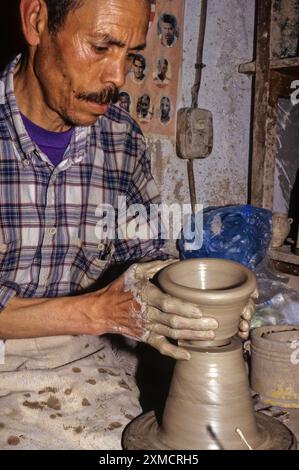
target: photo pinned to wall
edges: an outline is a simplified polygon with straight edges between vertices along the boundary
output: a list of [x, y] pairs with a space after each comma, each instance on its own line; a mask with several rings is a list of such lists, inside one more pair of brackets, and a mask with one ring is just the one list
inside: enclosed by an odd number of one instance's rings
[[137, 102], [136, 111], [138, 119], [141, 123], [146, 123], [150, 122], [153, 118], [154, 114], [154, 110], [153, 101], [150, 96], [150, 95], [146, 93], [139, 97]]
[[156, 62], [154, 69], [154, 73], [153, 75], [154, 79], [154, 83], [160, 88], [163, 88], [167, 86], [171, 81], [172, 75], [170, 62], [165, 58], [164, 57], [160, 57]]
[[145, 50], [135, 55], [124, 87], [119, 96], [118, 105], [130, 113], [140, 126], [146, 136], [159, 135], [175, 138], [175, 131], [178, 88], [180, 81], [183, 45], [184, 12], [185, 0], [152, 0], [152, 6], [150, 26], [147, 41], [147, 46]]
[[173, 116], [172, 107], [171, 101], [169, 97], [165, 96], [163, 96], [160, 101], [159, 114], [159, 119], [161, 123], [165, 126], [166, 126], [170, 123]]
[[141, 54], [136, 54], [134, 58], [132, 63], [132, 67], [130, 73], [130, 77], [134, 84], [140, 85], [143, 84], [146, 77], [146, 69], [147, 65], [145, 57]]
[[160, 40], [161, 45], [167, 48], [171, 48], [175, 46], [179, 38], [179, 29], [177, 17], [169, 13], [162, 13], [159, 18], [157, 27], [159, 42]]
[[131, 98], [130, 94], [125, 91], [122, 91], [119, 93], [117, 105], [124, 110], [129, 113], [131, 113], [131, 109], [133, 106], [132, 98]]

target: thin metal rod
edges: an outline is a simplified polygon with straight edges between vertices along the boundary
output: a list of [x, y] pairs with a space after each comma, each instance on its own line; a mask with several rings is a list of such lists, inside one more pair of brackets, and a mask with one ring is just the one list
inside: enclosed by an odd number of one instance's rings
[[247, 447], [249, 450], [253, 450], [251, 446], [249, 444], [240, 428], [236, 428], [235, 431], [239, 436], [244, 443]]
[[187, 161], [188, 175], [189, 185], [190, 197], [191, 201], [192, 213], [195, 214], [197, 201], [196, 195], [195, 182], [194, 173], [193, 160], [189, 160]]
[[204, 66], [202, 62], [203, 56], [204, 45], [206, 26], [207, 12], [207, 8], [208, 0], [201, 0], [201, 8], [200, 21], [198, 43], [197, 50], [197, 54], [195, 68], [196, 69], [195, 76], [195, 82], [193, 86], [191, 91], [192, 99], [192, 107], [197, 109], [198, 105], [198, 98], [201, 82], [202, 74], [202, 70]]

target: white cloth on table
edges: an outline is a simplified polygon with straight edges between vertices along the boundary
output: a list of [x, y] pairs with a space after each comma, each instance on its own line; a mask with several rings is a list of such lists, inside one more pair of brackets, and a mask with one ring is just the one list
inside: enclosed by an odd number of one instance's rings
[[5, 364], [0, 366], [0, 449], [63, 450], [114, 450], [121, 449], [121, 436], [124, 428], [132, 418], [140, 414], [139, 393], [133, 376], [128, 373], [133, 371], [136, 365], [135, 358], [122, 357], [121, 352], [115, 353], [108, 338], [85, 336], [62, 336], [56, 337], [5, 341]]

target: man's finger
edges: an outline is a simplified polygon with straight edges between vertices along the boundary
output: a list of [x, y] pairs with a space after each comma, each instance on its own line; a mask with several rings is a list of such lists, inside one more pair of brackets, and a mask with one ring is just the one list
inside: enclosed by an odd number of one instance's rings
[[152, 323], [159, 323], [167, 326], [173, 329], [202, 330], [216, 330], [218, 327], [218, 323], [216, 319], [210, 317], [192, 318], [188, 318], [173, 314], [167, 313], [162, 312], [157, 309], [153, 307], [147, 307], [146, 319]]
[[136, 271], [136, 276], [138, 280], [145, 279], [151, 279], [160, 271], [167, 266], [178, 262], [180, 260], [174, 259], [171, 259], [163, 261], [159, 260], [151, 262], [137, 264]]
[[202, 313], [200, 309], [197, 305], [187, 302], [164, 293], [158, 288], [152, 284], [148, 283], [141, 293], [141, 297], [144, 302], [148, 305], [154, 307], [163, 312], [176, 314], [188, 318], [202, 318]]
[[240, 331], [239, 332], [238, 334], [241, 339], [246, 340], [248, 339], [249, 335], [249, 330], [248, 332], [244, 332]]
[[149, 324], [145, 326], [147, 330], [166, 337], [176, 340], [182, 340], [207, 341], [214, 340], [215, 336], [215, 332], [210, 330], [208, 331], [204, 331], [180, 330], [176, 330], [164, 325], [154, 323], [156, 324]]
[[254, 314], [256, 309], [256, 306], [253, 300], [251, 298], [245, 307], [242, 313], [242, 318], [248, 321], [250, 321]]
[[182, 348], [176, 346], [169, 343], [165, 337], [156, 335], [157, 334], [151, 334], [148, 339], [147, 343], [159, 351], [163, 355], [169, 356], [176, 360], [191, 360], [191, 354], [186, 350]]
[[239, 326], [239, 330], [242, 332], [248, 332], [250, 328], [250, 326], [248, 322], [244, 320], [241, 320]]

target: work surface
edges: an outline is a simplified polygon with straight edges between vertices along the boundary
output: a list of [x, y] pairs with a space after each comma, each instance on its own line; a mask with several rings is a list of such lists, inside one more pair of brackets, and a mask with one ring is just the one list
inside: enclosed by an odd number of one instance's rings
[[273, 417], [277, 419], [291, 430], [296, 437], [298, 450], [299, 448], [299, 408], [297, 409], [283, 408], [269, 405], [263, 402], [257, 394], [253, 398], [255, 405], [255, 410], [265, 414]]

